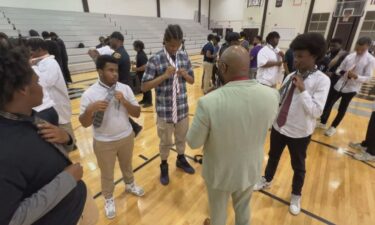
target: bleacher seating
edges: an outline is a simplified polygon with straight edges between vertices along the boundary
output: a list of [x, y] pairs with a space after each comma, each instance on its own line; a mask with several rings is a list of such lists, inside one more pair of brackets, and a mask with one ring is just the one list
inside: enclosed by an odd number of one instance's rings
[[[69, 67], [72, 74], [96, 70], [95, 66], [91, 59], [87, 54], [89, 48], [98, 45], [98, 36], [108, 36], [114, 31], [119, 31], [123, 33], [125, 38], [124, 45], [132, 60], [134, 60], [136, 53], [133, 49], [132, 43], [136, 40], [142, 40], [145, 44], [145, 52], [149, 57], [162, 48], [163, 35], [167, 24], [180, 24], [184, 32], [185, 45], [186, 51], [190, 54], [198, 54], [206, 41], [206, 36], [210, 31], [199, 24], [191, 20], [135, 16], [119, 15], [112, 15], [93, 13], [74, 12], [32, 9], [14, 8], [0, 8], [0, 32], [4, 32], [10, 36], [18, 36], [18, 34], [27, 37], [30, 29], [34, 29], [40, 33], [43, 31], [56, 32], [65, 43], [69, 57]], [[83, 43], [86, 48], [78, 48], [78, 43]]]

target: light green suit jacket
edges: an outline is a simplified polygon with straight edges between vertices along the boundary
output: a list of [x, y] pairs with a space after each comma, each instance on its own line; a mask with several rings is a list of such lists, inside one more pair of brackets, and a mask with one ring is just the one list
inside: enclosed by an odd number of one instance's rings
[[277, 91], [268, 87], [259, 84], [254, 80], [249, 80], [245, 81], [233, 81], [218, 89], [199, 99], [197, 109], [191, 126], [187, 135], [187, 141], [190, 147], [194, 149], [198, 148], [204, 145], [203, 170], [203, 177], [209, 187], [224, 191], [237, 191], [244, 190], [256, 183], [260, 177], [264, 149], [264, 144], [267, 132], [271, 126], [278, 112], [279, 96]]

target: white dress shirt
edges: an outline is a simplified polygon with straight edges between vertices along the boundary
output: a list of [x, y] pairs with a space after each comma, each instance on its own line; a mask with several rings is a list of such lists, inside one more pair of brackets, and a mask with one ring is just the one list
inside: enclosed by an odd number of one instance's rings
[[334, 87], [336, 91], [344, 93], [349, 93], [354, 92], [358, 93], [361, 89], [362, 84], [370, 81], [374, 71], [375, 67], [375, 58], [371, 54], [367, 52], [363, 55], [359, 57], [355, 52], [348, 55], [340, 65], [335, 73], [340, 74], [341, 71], [349, 72], [347, 71], [354, 69], [354, 73], [359, 77], [356, 79], [348, 79], [347, 73], [341, 77]]
[[257, 75], [257, 80], [262, 84], [269, 86], [276, 86], [277, 84], [282, 82], [283, 76], [282, 72], [282, 68], [278, 66], [269, 67], [267, 68], [263, 68], [263, 66], [269, 62], [273, 62], [282, 61], [281, 57], [277, 54], [281, 51], [278, 47], [274, 48], [270, 45], [268, 43], [268, 45], [262, 48], [259, 52], [257, 56], [257, 68], [258, 66]]
[[40, 78], [40, 84], [44, 87], [46, 91], [54, 102], [55, 104], [54, 108], [57, 112], [59, 116], [59, 124], [66, 124], [71, 122], [71, 117], [72, 113], [70, 100], [64, 78], [59, 65], [52, 54], [40, 61], [37, 65], [38, 69], [40, 73], [39, 80]]
[[[292, 101], [288, 112], [286, 124], [280, 128], [277, 124], [277, 118], [272, 126], [279, 132], [284, 135], [288, 137], [295, 138], [303, 138], [311, 135], [314, 131], [316, 124], [316, 119], [320, 117], [323, 111], [326, 102], [330, 87], [330, 80], [325, 74], [318, 70], [312, 74], [305, 79], [304, 83], [305, 87], [305, 91], [301, 93], [296, 87], [293, 94]], [[285, 79], [284, 84], [292, 77], [294, 73], [292, 73]]]
[[[40, 112], [44, 110], [48, 109], [55, 106], [55, 104], [54, 102], [49, 95], [49, 94], [46, 88], [46, 85], [44, 84], [42, 79], [39, 79], [39, 83], [42, 87], [43, 91], [43, 100], [42, 104], [38, 106], [33, 108], [35, 111]], [[37, 76], [40, 77], [40, 71], [39, 71], [37, 66], [34, 66], [32, 67]]]
[[[113, 97], [104, 113], [103, 120], [101, 126], [97, 128], [93, 126], [93, 131], [95, 140], [106, 142], [117, 141], [124, 138], [129, 136], [133, 131], [132, 127], [129, 121], [129, 117], [127, 109], [114, 98]], [[95, 102], [105, 100], [108, 93], [108, 88], [102, 83], [97, 82], [87, 89], [82, 96], [81, 100], [80, 109], [81, 116], [86, 110], [89, 105]], [[131, 104], [135, 106], [139, 106], [139, 105], [130, 87], [127, 85], [117, 82], [116, 90], [122, 93], [127, 101]]]

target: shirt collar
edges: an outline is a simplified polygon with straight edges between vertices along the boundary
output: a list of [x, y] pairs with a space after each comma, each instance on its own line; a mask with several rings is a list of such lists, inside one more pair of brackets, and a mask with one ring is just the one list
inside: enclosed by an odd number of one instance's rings
[[36, 116], [36, 111], [33, 110], [31, 116], [29, 116], [21, 114], [11, 113], [3, 111], [0, 111], [0, 116], [6, 119], [16, 121], [25, 122], [29, 122], [35, 125], [39, 123], [45, 121]]
[[116, 83], [111, 87], [103, 83], [102, 81], [98, 80], [99, 87], [100, 85], [103, 89], [104, 88], [109, 91], [110, 89], [113, 90], [117, 87], [117, 83]]
[[275, 47], [274, 48], [271, 44], [267, 44], [267, 45], [271, 50], [276, 51], [277, 50], [277, 46]]

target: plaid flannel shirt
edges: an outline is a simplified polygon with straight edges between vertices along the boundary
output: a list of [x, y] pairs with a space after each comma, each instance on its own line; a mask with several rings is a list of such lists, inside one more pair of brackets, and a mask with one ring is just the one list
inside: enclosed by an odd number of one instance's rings
[[[155, 88], [156, 92], [156, 109], [158, 117], [162, 119], [168, 123], [173, 123], [172, 112], [173, 76], [163, 82]], [[167, 68], [170, 64], [163, 50], [161, 50], [151, 57], [146, 66], [145, 71], [143, 75], [142, 82], [146, 82], [152, 80], [161, 75], [164, 74]], [[188, 116], [188, 111], [189, 111], [187, 99], [186, 81], [183, 77], [179, 77], [179, 82], [180, 92], [177, 96], [177, 111], [178, 121], [182, 120]], [[190, 76], [194, 77], [194, 74], [191, 63], [187, 54], [183, 51], [178, 51], [176, 55], [177, 55], [178, 62], [177, 62], [179, 69], [185, 69]]]

